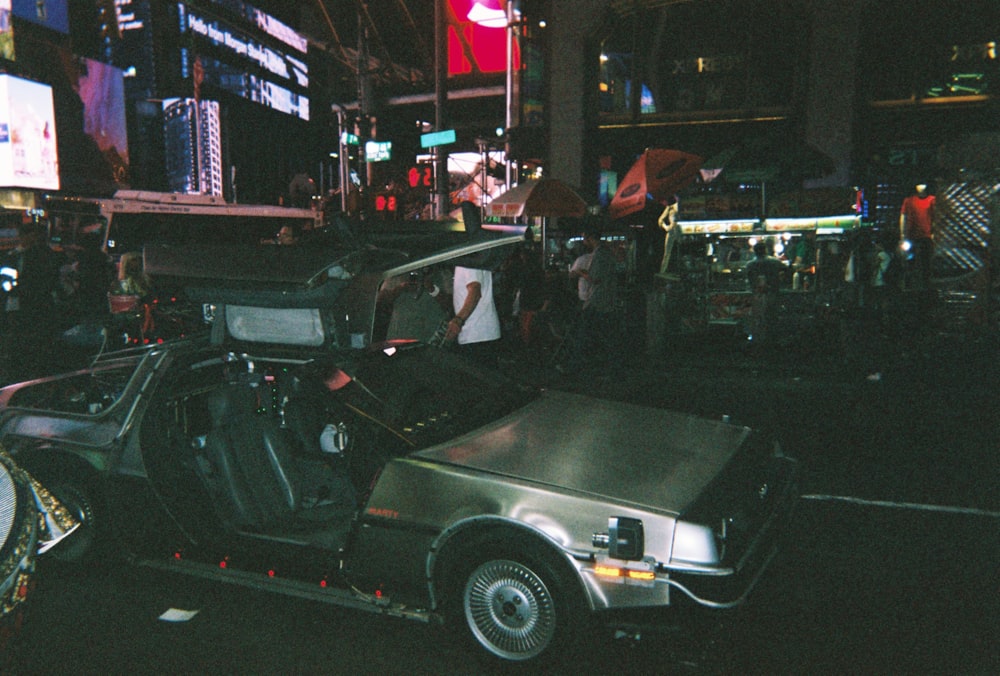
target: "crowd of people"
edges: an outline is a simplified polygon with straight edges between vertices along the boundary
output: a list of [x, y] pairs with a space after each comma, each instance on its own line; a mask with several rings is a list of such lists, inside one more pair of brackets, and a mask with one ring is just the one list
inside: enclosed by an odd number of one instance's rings
[[103, 249], [101, 239], [95, 234], [84, 234], [76, 245], [58, 251], [49, 245], [45, 223], [30, 221], [18, 226], [16, 247], [7, 253], [3, 262], [4, 271], [2, 329], [0, 333], [0, 376], [6, 383], [71, 366], [77, 352], [92, 353], [106, 340], [114, 309], [131, 316], [139, 312], [139, 331], [152, 320], [141, 308], [152, 290], [151, 280], [143, 273], [141, 253], [125, 254], [117, 267]]

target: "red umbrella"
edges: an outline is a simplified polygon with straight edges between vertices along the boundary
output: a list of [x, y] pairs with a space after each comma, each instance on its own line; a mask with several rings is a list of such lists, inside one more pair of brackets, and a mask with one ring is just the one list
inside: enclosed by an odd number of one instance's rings
[[617, 219], [642, 210], [646, 205], [647, 200], [664, 201], [689, 184], [696, 178], [704, 160], [696, 155], [672, 149], [647, 149], [626, 174], [610, 204], [609, 209], [612, 218]]

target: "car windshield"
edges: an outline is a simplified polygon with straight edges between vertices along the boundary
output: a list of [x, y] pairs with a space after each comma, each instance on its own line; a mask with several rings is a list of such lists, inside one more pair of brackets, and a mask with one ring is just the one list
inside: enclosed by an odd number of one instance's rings
[[206, 395], [222, 385], [245, 384], [255, 393], [258, 414], [275, 416], [282, 426], [295, 429], [296, 411], [308, 410], [309, 419], [318, 414], [325, 423], [344, 422], [366, 452], [375, 452], [384, 461], [390, 456], [399, 456], [451, 440], [499, 419], [532, 401], [537, 395], [537, 389], [514, 382], [498, 372], [482, 368], [448, 350], [426, 346], [415, 341], [394, 341], [363, 350], [342, 350], [310, 357], [282, 352], [221, 353], [214, 350], [193, 352], [175, 365], [176, 372], [164, 393], [184, 410], [170, 416], [184, 423], [183, 436], [191, 438], [208, 433], [211, 424]]

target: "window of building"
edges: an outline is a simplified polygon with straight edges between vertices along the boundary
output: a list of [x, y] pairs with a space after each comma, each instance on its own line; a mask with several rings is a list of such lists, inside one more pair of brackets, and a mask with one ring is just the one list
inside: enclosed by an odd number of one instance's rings
[[762, 1], [728, 1], [708, 3], [682, 3], [641, 9], [629, 4], [629, 9], [614, 12], [602, 44], [599, 81], [601, 113], [605, 118], [659, 116], [695, 119], [736, 110], [753, 111], [769, 108], [786, 108], [796, 99], [796, 83], [809, 66], [804, 47], [808, 38], [808, 22], [797, 1], [782, 3], [782, 11], [762, 11]]
[[971, 0], [961, 3], [891, 0], [884, 3], [871, 3], [863, 17], [862, 82], [869, 100], [881, 104], [944, 100], [965, 101], [990, 97], [1000, 89], [1000, 4], [993, 0]]

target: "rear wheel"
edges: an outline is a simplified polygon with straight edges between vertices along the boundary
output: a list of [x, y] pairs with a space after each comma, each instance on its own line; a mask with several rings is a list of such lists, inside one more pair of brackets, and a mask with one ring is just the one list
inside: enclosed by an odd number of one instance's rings
[[508, 552], [496, 552], [483, 555], [465, 569], [461, 590], [461, 616], [473, 641], [493, 657], [506, 662], [521, 663], [552, 658], [563, 653], [586, 624], [587, 611], [581, 595], [569, 576], [550, 557]]

